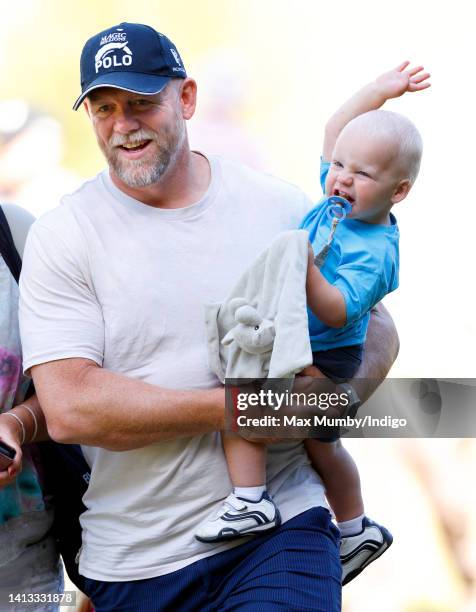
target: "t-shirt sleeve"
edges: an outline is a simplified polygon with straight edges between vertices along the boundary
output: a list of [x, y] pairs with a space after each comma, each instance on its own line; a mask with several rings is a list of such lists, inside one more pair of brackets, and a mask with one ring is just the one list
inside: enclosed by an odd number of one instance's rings
[[[315, 204], [313, 208], [308, 212], [301, 222], [299, 229], [306, 229], [310, 234], [310, 240], [313, 241], [315, 232], [318, 223], [323, 213], [327, 199], [324, 195], [319, 202]], [[324, 194], [325, 192], [325, 184], [330, 164], [329, 162], [325, 162], [321, 156], [320, 177], [321, 184]]]
[[340, 290], [344, 297], [346, 308], [346, 324], [352, 323], [364, 316], [367, 312], [387, 294], [396, 288], [393, 274], [388, 275], [385, 273], [380, 274], [373, 268], [362, 265], [350, 265], [339, 268], [337, 272], [336, 278], [333, 284]]
[[330, 166], [330, 162], [324, 161], [324, 160], [321, 156], [320, 165], [320, 182], [323, 193], [325, 193], [325, 185]]
[[55, 360], [78, 357], [90, 359], [102, 366], [104, 346], [104, 326], [101, 308], [95, 295], [89, 275], [86, 248], [79, 231], [69, 231], [67, 237], [40, 222], [34, 224], [27, 239], [20, 282], [20, 326], [25, 372], [35, 365]]

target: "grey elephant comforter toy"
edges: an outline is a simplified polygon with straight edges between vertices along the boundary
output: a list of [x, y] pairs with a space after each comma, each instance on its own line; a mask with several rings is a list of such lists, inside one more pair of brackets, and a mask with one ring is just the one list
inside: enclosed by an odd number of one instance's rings
[[296, 373], [313, 362], [309, 338], [305, 288], [307, 267], [308, 232], [301, 229], [280, 234], [270, 246], [242, 276], [226, 300], [222, 303], [207, 305], [205, 315], [208, 345], [209, 365], [222, 382], [226, 379], [285, 378], [293, 378]]

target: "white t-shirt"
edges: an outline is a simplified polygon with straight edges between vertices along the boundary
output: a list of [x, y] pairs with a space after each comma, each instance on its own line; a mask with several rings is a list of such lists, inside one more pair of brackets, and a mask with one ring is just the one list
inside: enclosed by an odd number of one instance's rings
[[[210, 157], [211, 183], [202, 199], [189, 207], [170, 210], [150, 207], [126, 195], [115, 187], [105, 171], [62, 200], [62, 205], [36, 221], [29, 235], [24, 258], [20, 315], [25, 371], [36, 364], [71, 357], [89, 358], [107, 369], [163, 387], [182, 389], [217, 387], [217, 380], [208, 367], [203, 304], [224, 299], [244, 270], [279, 232], [295, 227], [312, 204], [301, 190], [282, 181], [217, 157]], [[202, 544], [193, 538], [196, 528], [231, 490], [230, 482], [218, 432], [200, 436], [156, 443], [144, 448], [118, 453], [101, 448], [82, 446], [93, 473], [84, 500], [88, 510], [82, 515], [83, 547], [80, 557], [80, 574], [100, 580], [121, 581], [148, 578], [172, 572], [202, 558], [234, 546], [238, 543]], [[310, 465], [302, 444], [296, 441], [271, 447], [268, 462], [269, 488], [285, 520], [314, 506], [325, 505], [322, 483]]]

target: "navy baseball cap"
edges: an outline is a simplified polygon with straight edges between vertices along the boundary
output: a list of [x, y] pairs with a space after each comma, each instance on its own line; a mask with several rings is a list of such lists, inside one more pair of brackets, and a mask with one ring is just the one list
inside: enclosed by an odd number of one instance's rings
[[77, 110], [85, 98], [92, 90], [102, 87], [111, 87], [142, 94], [158, 94], [171, 78], [186, 78], [186, 71], [176, 47], [166, 36], [143, 24], [122, 23], [99, 33], [88, 40], [83, 49], [80, 62], [81, 80], [81, 92], [72, 109]]

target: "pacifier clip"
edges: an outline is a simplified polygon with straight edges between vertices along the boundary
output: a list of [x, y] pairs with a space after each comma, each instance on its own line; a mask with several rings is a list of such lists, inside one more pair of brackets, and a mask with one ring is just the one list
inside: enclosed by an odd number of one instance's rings
[[328, 207], [326, 212], [332, 223], [327, 242], [315, 257], [314, 262], [318, 269], [322, 267], [328, 254], [335, 232], [339, 223], [345, 218], [352, 208], [350, 203], [346, 199], [339, 196], [330, 196], [327, 200]]

